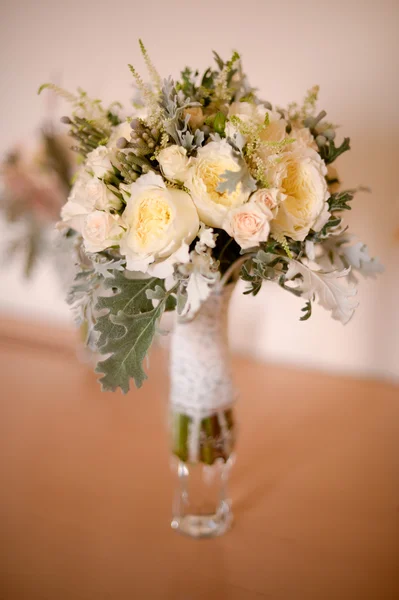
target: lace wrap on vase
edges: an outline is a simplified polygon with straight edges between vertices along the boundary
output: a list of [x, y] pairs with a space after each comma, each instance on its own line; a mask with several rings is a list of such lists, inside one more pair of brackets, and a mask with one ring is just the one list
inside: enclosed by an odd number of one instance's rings
[[234, 286], [229, 285], [211, 294], [191, 321], [178, 320], [172, 336], [171, 349], [171, 387], [170, 404], [173, 412], [187, 415], [191, 420], [189, 440], [189, 450], [190, 460], [196, 462], [198, 455], [200, 425], [202, 420], [213, 415], [217, 415], [225, 438], [228, 439], [230, 435], [225, 421], [224, 411], [233, 405], [235, 398], [235, 393], [232, 381], [228, 341], [228, 310], [229, 302]]

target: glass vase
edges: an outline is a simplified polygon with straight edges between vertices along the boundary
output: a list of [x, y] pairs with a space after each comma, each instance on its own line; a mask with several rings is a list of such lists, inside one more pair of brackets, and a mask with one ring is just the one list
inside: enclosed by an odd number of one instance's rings
[[172, 335], [171, 360], [170, 426], [171, 436], [172, 464], [175, 479], [172, 521], [172, 528], [193, 537], [210, 537], [220, 535], [230, 528], [232, 521], [231, 503], [228, 491], [229, 476], [234, 460], [233, 450], [235, 445], [236, 427], [233, 407], [235, 396], [232, 380], [227, 331], [229, 302], [233, 287], [229, 285], [212, 294], [203, 304], [192, 320], [179, 318]]

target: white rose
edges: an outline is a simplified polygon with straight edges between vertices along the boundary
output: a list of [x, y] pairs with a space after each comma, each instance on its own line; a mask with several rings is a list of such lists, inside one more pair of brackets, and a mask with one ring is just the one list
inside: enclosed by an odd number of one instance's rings
[[187, 152], [185, 148], [177, 145], [173, 145], [165, 148], [160, 151], [157, 157], [157, 159], [164, 175], [168, 180], [182, 182], [184, 183], [187, 178], [190, 160], [187, 156]]
[[99, 178], [101, 178], [105, 176], [107, 172], [113, 171], [112, 167], [112, 163], [115, 159], [115, 152], [111, 149], [105, 146], [99, 146], [88, 154], [85, 165], [85, 169], [92, 174]]
[[125, 230], [120, 225], [120, 217], [102, 211], [96, 210], [85, 216], [81, 234], [82, 233], [85, 247], [88, 252], [99, 252], [118, 243]]
[[[268, 124], [266, 128], [261, 132], [260, 137], [263, 142], [279, 142], [283, 141], [286, 136], [286, 129], [287, 123], [284, 118], [282, 118], [281, 114], [275, 111], [265, 110], [265, 119], [268, 114]], [[263, 147], [267, 148], [267, 144]]]
[[330, 215], [327, 202], [329, 194], [325, 177], [327, 170], [325, 164], [317, 153], [310, 149], [305, 151], [289, 153], [284, 156], [284, 173], [281, 185], [286, 197], [284, 201], [280, 204], [276, 218], [271, 222], [272, 232], [289, 237], [295, 240], [303, 241], [311, 229], [319, 231], [327, 221]]
[[164, 278], [173, 273], [173, 265], [177, 262], [189, 261], [188, 246], [196, 236], [199, 228], [198, 214], [190, 197], [186, 192], [176, 189], [168, 189], [160, 175], [150, 172], [128, 186], [124, 186], [126, 208], [123, 214], [123, 221], [127, 230], [120, 244], [120, 252], [127, 257], [127, 270], [146, 272]]
[[85, 170], [81, 170], [72, 188], [66, 204], [62, 207], [61, 214], [62, 221], [67, 225], [82, 234], [84, 218], [95, 209], [111, 211], [120, 209], [122, 204], [120, 199], [100, 180], [88, 174]]
[[112, 192], [104, 182], [94, 177], [87, 182], [85, 189], [85, 192], [93, 207], [99, 210], [111, 211], [112, 210], [118, 210], [121, 208], [122, 204], [121, 200]]
[[218, 185], [224, 181], [223, 174], [227, 171], [240, 171], [238, 159], [234, 156], [232, 148], [226, 140], [212, 142], [199, 149], [191, 167], [189, 176], [185, 184], [190, 191], [202, 222], [211, 227], [222, 227], [223, 222], [230, 209], [241, 205], [248, 200], [249, 193], [240, 182], [233, 193], [217, 191]]
[[241, 121], [247, 123], [251, 123], [250, 122], [259, 124], [263, 123], [265, 118], [266, 112], [270, 112], [261, 104], [257, 104], [246, 102], [234, 102], [229, 106], [228, 117], [235, 116], [239, 117]]
[[[268, 118], [268, 125], [260, 134], [261, 141], [281, 142], [286, 135], [286, 122], [278, 112], [267, 109], [264, 105], [245, 102], [235, 102], [230, 105], [229, 110], [228, 117], [236, 116], [244, 123], [256, 125], [261, 125], [265, 123], [266, 115]], [[229, 122], [229, 132], [231, 133], [232, 129], [230, 129], [233, 125]]]
[[270, 221], [273, 217], [272, 213], [267, 207], [261, 208], [258, 203], [250, 201], [245, 204], [230, 211], [223, 225], [223, 229], [244, 249], [250, 248], [259, 245], [259, 243], [267, 241], [270, 230]]

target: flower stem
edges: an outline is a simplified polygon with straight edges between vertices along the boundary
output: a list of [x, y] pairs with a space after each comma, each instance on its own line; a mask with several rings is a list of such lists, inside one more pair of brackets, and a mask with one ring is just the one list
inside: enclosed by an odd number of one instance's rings
[[[233, 410], [229, 408], [220, 413], [217, 412], [210, 416], [203, 419], [199, 424], [198, 449], [198, 460], [207, 465], [211, 465], [219, 458], [226, 462], [229, 457], [234, 445], [234, 429]], [[172, 451], [182, 462], [190, 462], [190, 442], [189, 438], [193, 419], [187, 415], [180, 413], [173, 413], [172, 418]], [[227, 431], [223, 431], [221, 418], [224, 420]]]

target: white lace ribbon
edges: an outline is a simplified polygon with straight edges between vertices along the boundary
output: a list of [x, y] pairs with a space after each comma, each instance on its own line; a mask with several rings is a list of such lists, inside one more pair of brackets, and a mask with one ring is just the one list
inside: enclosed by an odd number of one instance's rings
[[190, 321], [177, 321], [172, 337], [171, 346], [171, 390], [170, 399], [172, 411], [186, 415], [191, 418], [188, 443], [190, 459], [195, 461], [198, 455], [200, 426], [203, 419], [216, 413], [219, 415], [223, 433], [227, 435], [223, 411], [231, 406], [236, 398], [232, 380], [227, 331], [229, 302], [234, 285], [229, 285], [214, 293], [204, 302], [194, 319]]

